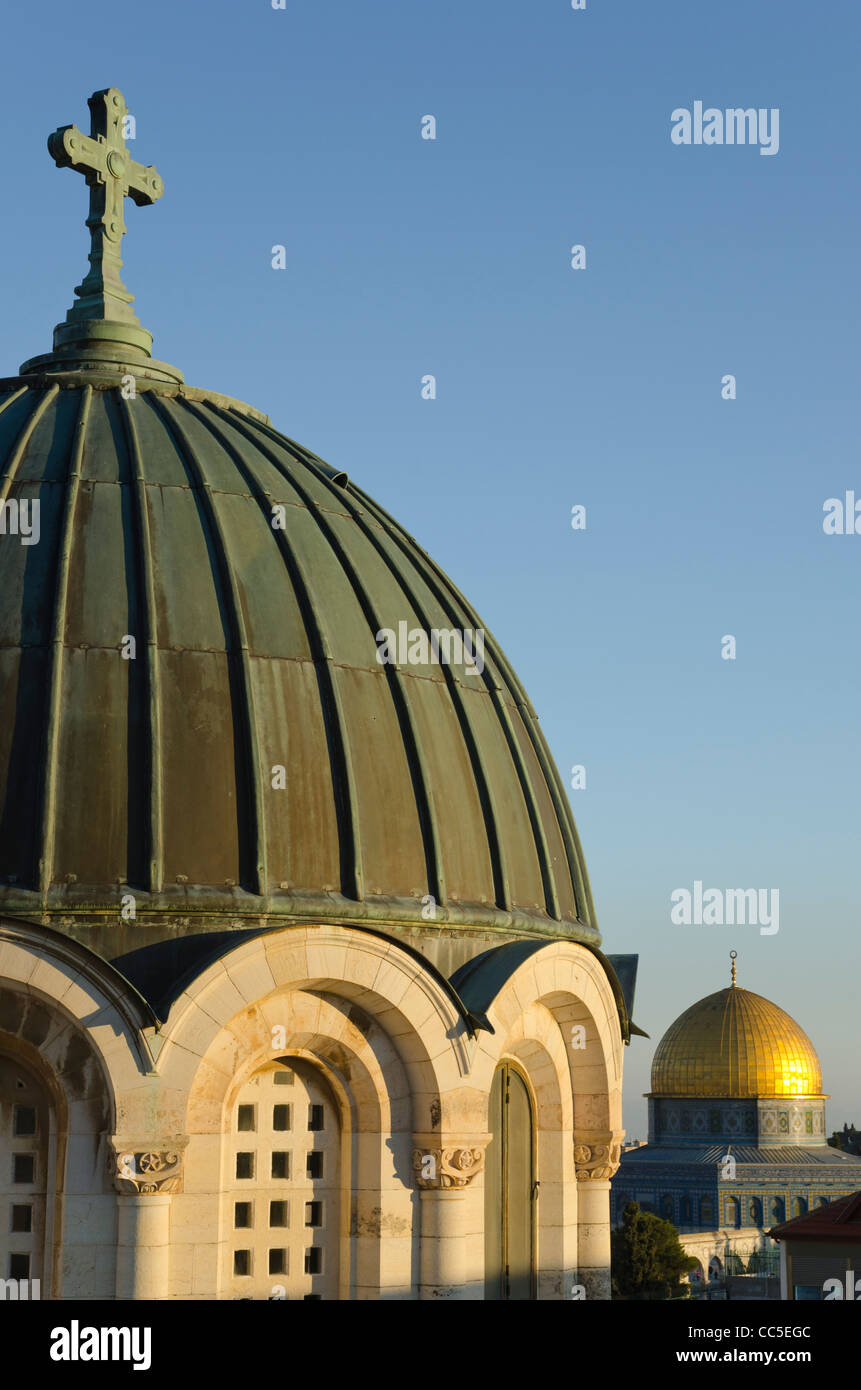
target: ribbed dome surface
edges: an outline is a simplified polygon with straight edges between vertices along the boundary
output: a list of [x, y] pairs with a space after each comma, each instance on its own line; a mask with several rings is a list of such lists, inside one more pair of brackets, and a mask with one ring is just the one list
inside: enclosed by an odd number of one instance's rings
[[768, 999], [733, 985], [696, 1002], [671, 1025], [660, 1042], [653, 1058], [651, 1088], [654, 1095], [751, 1098], [758, 1096], [821, 1096], [822, 1080], [819, 1061], [810, 1039], [788, 1014]]
[[[587, 878], [567, 798], [525, 693], [488, 632], [482, 674], [457, 666], [380, 665], [375, 634], [383, 628], [476, 630], [484, 626], [446, 576], [390, 517], [345, 478], [277, 432], [258, 412], [198, 390], [150, 385], [126, 401], [118, 388], [93, 388], [81, 374], [56, 381], [34, 375], [0, 381], [0, 499], [40, 499], [40, 543], [0, 535], [0, 903], [8, 911], [116, 913], [121, 893], [135, 892], [139, 912], [283, 914], [297, 919], [410, 921], [436, 931], [446, 923], [571, 934], [597, 942]], [[441, 905], [432, 921], [421, 913], [425, 894]], [[271, 526], [275, 503], [286, 507], [284, 530]]]

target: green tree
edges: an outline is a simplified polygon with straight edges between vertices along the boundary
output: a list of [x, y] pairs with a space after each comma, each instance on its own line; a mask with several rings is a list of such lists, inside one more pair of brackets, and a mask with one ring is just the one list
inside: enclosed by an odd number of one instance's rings
[[611, 1241], [612, 1259], [612, 1290], [614, 1298], [664, 1300], [687, 1296], [687, 1287], [681, 1284], [681, 1277], [694, 1269], [698, 1261], [686, 1253], [680, 1243], [677, 1230], [672, 1223], [642, 1210], [637, 1202], [629, 1202], [624, 1209], [621, 1225], [612, 1232]]

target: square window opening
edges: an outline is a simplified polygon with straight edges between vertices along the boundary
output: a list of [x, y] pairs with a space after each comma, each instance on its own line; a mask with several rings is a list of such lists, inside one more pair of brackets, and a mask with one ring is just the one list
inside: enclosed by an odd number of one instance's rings
[[271, 1174], [272, 1178], [283, 1179], [290, 1179], [290, 1154], [286, 1151], [277, 1151], [272, 1153], [271, 1160]]
[[35, 1156], [26, 1154], [14, 1154], [13, 1159], [13, 1182], [23, 1184], [33, 1184], [35, 1180]]
[[255, 1156], [254, 1152], [238, 1152], [236, 1156], [236, 1179], [250, 1179], [254, 1178]]
[[32, 1218], [33, 1208], [29, 1205], [12, 1205], [12, 1216], [11, 1229], [13, 1233], [28, 1233], [32, 1232]]
[[270, 1227], [287, 1227], [289, 1224], [289, 1202], [278, 1200], [272, 1200], [269, 1206], [269, 1223]]
[[14, 1135], [18, 1137], [28, 1137], [36, 1134], [36, 1107], [21, 1105], [14, 1105]]
[[245, 1201], [234, 1203], [234, 1226], [236, 1229], [245, 1228], [251, 1228], [253, 1224], [252, 1217], [252, 1203]]

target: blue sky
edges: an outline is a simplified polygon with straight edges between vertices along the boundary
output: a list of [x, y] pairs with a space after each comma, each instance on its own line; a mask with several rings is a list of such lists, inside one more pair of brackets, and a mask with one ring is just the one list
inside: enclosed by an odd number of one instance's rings
[[[811, 1035], [822, 1059], [832, 1127], [861, 1116], [858, 1074], [859, 536], [824, 536], [822, 502], [861, 485], [857, 446], [859, 275], [857, 59], [861, 20], [852, 6], [730, 0], [719, 6], [590, 0], [582, 13], [563, 0], [445, 2], [300, 0], [170, 5], [151, 0], [139, 24], [108, 3], [47, 1], [4, 16], [1, 113], [6, 131], [0, 249], [6, 267], [0, 372], [46, 350], [86, 267], [84, 181], [54, 167], [44, 141], [59, 124], [86, 124], [89, 93], [118, 85], [137, 120], [136, 159], [157, 165], [167, 190], [157, 208], [128, 208], [124, 274], [158, 357], [180, 366], [189, 383], [221, 390], [267, 410], [276, 426], [347, 472], [411, 530], [469, 596], [520, 672], [562, 772], [585, 764], [587, 789], [571, 792], [607, 951], [641, 955], [636, 1017], [653, 1041], [636, 1040], [626, 1054], [625, 1121], [631, 1135], [644, 1135], [650, 1052], [669, 1023], [692, 1001], [728, 984], [728, 950], [739, 950], [739, 982], [785, 1007]], [[671, 111], [694, 104], [780, 109], [780, 152], [764, 158], [756, 147], [676, 146], [670, 141]], [[672, 925], [669, 894], [700, 879], [708, 886], [780, 889], [780, 930]], [[571, 270], [569, 247], [586, 245], [587, 269]], [[287, 246], [287, 271], [270, 268], [272, 245]], [[587, 506], [587, 530], [571, 531], [573, 504]], [[720, 659], [722, 635], [736, 636], [737, 660]], [[437, 400], [421, 400], [423, 374], [437, 377]], [[419, 138], [423, 115], [436, 116], [437, 140]], [[736, 375], [737, 399], [721, 400], [721, 377]]]

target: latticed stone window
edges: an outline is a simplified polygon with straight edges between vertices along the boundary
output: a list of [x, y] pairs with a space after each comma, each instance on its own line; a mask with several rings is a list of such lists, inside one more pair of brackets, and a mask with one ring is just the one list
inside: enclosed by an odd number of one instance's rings
[[338, 1290], [340, 1226], [340, 1126], [336, 1102], [320, 1070], [299, 1059], [284, 1058], [261, 1069], [244, 1084], [234, 1104], [230, 1137], [229, 1269], [227, 1274], [231, 1296], [245, 1299], [337, 1299]]
[[3, 1056], [0, 1060], [0, 1279], [42, 1281], [48, 1166], [50, 1107], [47, 1094], [34, 1076], [14, 1058]]

